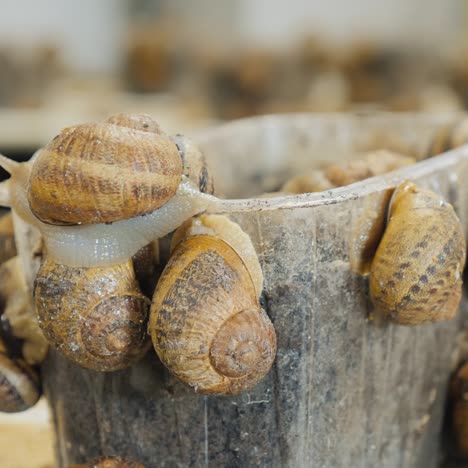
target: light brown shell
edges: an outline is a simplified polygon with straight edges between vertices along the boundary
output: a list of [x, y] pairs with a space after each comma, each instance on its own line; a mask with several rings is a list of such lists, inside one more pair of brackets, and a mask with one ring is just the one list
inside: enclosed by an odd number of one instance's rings
[[461, 225], [451, 205], [443, 201], [438, 195], [411, 182], [405, 182], [396, 189], [391, 200], [387, 226], [378, 247], [370, 269], [370, 297], [378, 311], [397, 323], [405, 325], [413, 325], [429, 321], [447, 320], [455, 316], [461, 298], [462, 290], [462, 276], [466, 253], [464, 236]]
[[14, 359], [9, 356], [4, 342], [0, 338], [0, 411], [12, 413], [24, 411], [33, 406], [39, 399], [41, 395], [41, 387], [38, 373], [21, 359]]
[[84, 367], [102, 371], [111, 371], [127, 367], [143, 356], [148, 348], [146, 329], [150, 301], [140, 292], [131, 260], [120, 265], [98, 268], [74, 268], [65, 266], [46, 259], [41, 266], [35, 282], [35, 300], [39, 324], [49, 342], [70, 359]]
[[468, 363], [464, 363], [457, 372], [451, 383], [450, 394], [451, 409], [450, 416], [450, 423], [453, 435], [453, 438], [457, 455], [466, 459], [468, 458]]
[[68, 468], [146, 468], [139, 463], [126, 460], [120, 457], [100, 457], [84, 464], [74, 465], [69, 465]]
[[438, 155], [450, 150], [468, 143], [468, 117], [455, 122], [442, 126], [436, 131], [425, 156], [426, 158]]
[[31, 171], [28, 198], [32, 210], [39, 219], [52, 224], [83, 224], [106, 223], [130, 218], [154, 211], [168, 201], [176, 192], [182, 178], [182, 161], [175, 144], [149, 116], [136, 116], [120, 114], [101, 123], [88, 123], [66, 128], [43, 149], [37, 154]]
[[149, 327], [155, 349], [163, 364], [180, 380], [202, 393], [233, 394], [249, 389], [261, 380], [271, 367], [276, 353], [276, 335], [272, 324], [265, 312], [261, 309], [255, 287], [246, 265], [236, 251], [223, 240], [212, 235], [201, 234], [186, 238], [176, 248], [158, 283], [153, 299]]

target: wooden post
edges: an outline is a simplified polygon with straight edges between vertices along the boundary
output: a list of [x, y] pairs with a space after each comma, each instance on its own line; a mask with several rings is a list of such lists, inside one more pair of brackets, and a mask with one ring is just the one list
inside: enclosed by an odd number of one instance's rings
[[[454, 205], [466, 231], [468, 227], [468, 149], [462, 148], [442, 157], [430, 159], [397, 172], [326, 193], [252, 200], [252, 211], [231, 216], [250, 235], [259, 254], [265, 277], [264, 303], [278, 336], [278, 354], [270, 374], [251, 391], [235, 397], [209, 397], [196, 394], [169, 375], [151, 350], [142, 362], [127, 370], [107, 374], [84, 370], [52, 351], [43, 367], [46, 392], [52, 409], [57, 438], [58, 467], [106, 454], [122, 455], [151, 467], [397, 467], [437, 467], [441, 457], [440, 436], [449, 374], [457, 363], [457, 341], [466, 307], [465, 297], [458, 317], [450, 322], [405, 327], [371, 321], [367, 279], [353, 270], [364, 252], [369, 232], [380, 223], [391, 189], [408, 178], [438, 192]], [[323, 160], [350, 157], [354, 151], [375, 145], [383, 130], [419, 153], [427, 146], [438, 120], [426, 117], [408, 116], [353, 117], [296, 115], [250, 119], [209, 131], [197, 139], [215, 170], [219, 187], [227, 196], [245, 197], [276, 189], [286, 176]]]

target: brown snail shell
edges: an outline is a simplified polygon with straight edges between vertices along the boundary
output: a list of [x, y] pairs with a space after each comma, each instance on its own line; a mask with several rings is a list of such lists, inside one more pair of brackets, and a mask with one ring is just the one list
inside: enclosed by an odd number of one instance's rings
[[263, 378], [272, 365], [276, 351], [276, 335], [272, 324], [264, 310], [260, 307], [257, 289], [246, 264], [234, 248], [222, 239], [210, 233], [186, 236], [176, 247], [159, 281], [153, 299], [149, 327], [155, 349], [163, 364], [179, 379], [201, 393], [234, 394], [251, 388]]
[[182, 161], [175, 144], [149, 116], [128, 116], [120, 114], [101, 123], [89, 123], [66, 128], [37, 154], [32, 167], [28, 193], [29, 204], [33, 212], [40, 220], [52, 224], [84, 224], [107, 223], [130, 218], [154, 211], [166, 203], [176, 192], [182, 177]]
[[464, 363], [457, 372], [451, 383], [450, 394], [451, 409], [450, 416], [450, 421], [456, 450], [458, 455], [464, 458], [468, 458], [468, 363]]
[[438, 155], [468, 143], [468, 118], [465, 118], [440, 127], [435, 133], [430, 143], [430, 145], [425, 156], [427, 158]]
[[39, 324], [48, 341], [69, 358], [83, 367], [103, 371], [111, 371], [127, 367], [140, 358], [148, 348], [146, 329], [149, 305], [149, 300], [140, 292], [131, 260], [121, 264], [108, 267], [90, 268], [68, 267], [46, 259], [41, 266], [35, 282], [35, 301]]
[[371, 265], [370, 274], [370, 296], [377, 310], [393, 321], [405, 325], [413, 325], [429, 321], [448, 320], [455, 315], [462, 296], [462, 274], [465, 262], [466, 251], [464, 236], [461, 225], [451, 205], [443, 201], [438, 195], [411, 182], [405, 182], [395, 190], [390, 205], [387, 225]]
[[129, 461], [120, 457], [100, 457], [84, 464], [74, 465], [69, 465], [68, 468], [146, 468], [139, 463], [135, 462]]
[[41, 395], [41, 387], [38, 373], [22, 359], [14, 359], [9, 356], [4, 342], [0, 338], [0, 411], [12, 413], [24, 411], [33, 406], [39, 399]]

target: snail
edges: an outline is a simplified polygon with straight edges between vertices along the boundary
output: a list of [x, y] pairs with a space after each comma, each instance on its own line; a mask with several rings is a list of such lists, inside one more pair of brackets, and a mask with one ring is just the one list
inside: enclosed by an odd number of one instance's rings
[[24, 411], [33, 406], [39, 399], [41, 395], [41, 390], [39, 374], [22, 359], [15, 359], [10, 356], [5, 345], [4, 341], [0, 338], [0, 411], [12, 413]]
[[0, 217], [0, 264], [15, 256], [17, 252], [16, 253], [16, 248], [14, 236], [14, 231], [12, 217], [11, 212], [5, 214]]
[[386, 228], [370, 266], [370, 297], [377, 310], [392, 321], [404, 325], [413, 325], [429, 321], [448, 320], [455, 315], [462, 296], [462, 281], [461, 276], [464, 268], [466, 252], [464, 236], [460, 222], [451, 205], [441, 199], [438, 195], [411, 182], [405, 182], [395, 189], [390, 203]]
[[224, 216], [214, 215], [202, 215], [192, 221], [184, 223], [174, 234], [172, 255], [159, 280], [153, 298], [148, 329], [158, 356], [171, 373], [198, 392], [218, 394], [235, 394], [250, 388], [260, 381], [270, 369], [276, 353], [276, 337], [273, 325], [259, 303], [263, 282], [261, 267], [250, 239], [239, 226]]
[[450, 388], [450, 401], [451, 405], [450, 418], [450, 424], [452, 431], [456, 451], [459, 456], [464, 458], [468, 458], [468, 363], [465, 362], [458, 370], [455, 376], [453, 377]]
[[450, 150], [468, 143], [468, 118], [463, 118], [465, 119], [458, 120], [447, 125], [444, 125], [437, 129], [433, 138], [432, 139], [425, 155], [426, 158], [438, 155]]
[[132, 261], [106, 267], [82, 268], [63, 265], [46, 258], [42, 263], [35, 282], [35, 297], [38, 322], [48, 341], [66, 356], [83, 367], [101, 371], [112, 371], [127, 367], [140, 358], [148, 349], [146, 329], [149, 306], [149, 301], [141, 292], [137, 283]]
[[380, 150], [367, 153], [363, 158], [329, 165], [328, 167], [321, 169], [317, 169], [310, 172], [293, 178], [286, 182], [281, 189], [282, 192], [293, 193], [319, 192], [351, 184], [362, 180], [389, 172], [412, 164], [416, 162], [414, 158], [387, 150]]
[[100, 457], [84, 464], [73, 465], [69, 465], [68, 468], [144, 468], [144, 466], [139, 463], [127, 460], [123, 458], [119, 457]]
[[15, 256], [0, 265], [0, 297], [1, 327], [6, 340], [10, 339], [15, 342], [19, 341], [21, 349], [21, 355], [28, 364], [33, 365], [40, 364], [44, 359], [48, 350], [48, 344], [38, 325], [30, 290], [26, 286], [22, 268], [22, 264], [19, 257]]
[[[250, 208], [248, 202], [233, 200], [222, 200], [202, 191], [212, 189], [209, 176], [196, 176], [195, 164], [184, 171], [181, 156], [176, 145], [149, 116], [119, 114], [100, 124], [84, 124], [66, 129], [43, 149], [38, 151], [28, 163], [18, 163], [1, 155], [0, 165], [12, 175], [0, 189], [0, 205], [11, 206], [17, 215], [40, 230], [44, 243], [44, 250], [48, 257], [59, 263], [74, 267], [105, 266], [125, 262], [144, 246], [176, 229], [186, 220], [202, 211], [217, 212], [242, 211]], [[179, 145], [187, 145], [187, 139], [178, 136]], [[192, 149], [186, 155], [196, 155], [196, 151]], [[206, 174], [206, 169], [201, 168], [201, 174]], [[160, 156], [164, 162], [155, 162]]]

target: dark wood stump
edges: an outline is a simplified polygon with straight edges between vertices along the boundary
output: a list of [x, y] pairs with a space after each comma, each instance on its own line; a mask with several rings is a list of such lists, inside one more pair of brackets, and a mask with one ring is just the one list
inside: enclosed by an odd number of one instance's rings
[[[457, 342], [468, 303], [464, 296], [461, 313], [452, 321], [408, 328], [389, 324], [379, 325], [370, 319], [371, 306], [368, 299], [368, 280], [353, 270], [362, 255], [370, 230], [378, 224], [391, 188], [409, 178], [438, 192], [454, 205], [467, 232], [468, 228], [468, 149], [461, 149], [381, 177], [330, 192], [252, 201], [252, 210], [232, 216], [250, 235], [259, 254], [265, 277], [264, 304], [278, 335], [278, 351], [275, 364], [265, 380], [250, 392], [234, 397], [208, 397], [195, 394], [168, 374], [152, 350], [140, 364], [122, 372], [100, 373], [84, 370], [52, 351], [44, 365], [44, 380], [57, 434], [58, 466], [81, 462], [102, 454], [118, 454], [152, 467], [398, 467], [425, 468], [438, 466], [441, 457], [440, 438], [448, 379], [457, 361]], [[428, 143], [438, 119], [410, 116], [350, 117], [345, 116], [321, 117], [304, 115], [244, 120], [206, 133], [197, 139], [216, 171], [220, 188], [227, 196], [245, 197], [276, 189], [288, 175], [321, 160], [350, 157], [354, 151], [372, 146], [382, 131], [389, 132], [420, 154]]]

